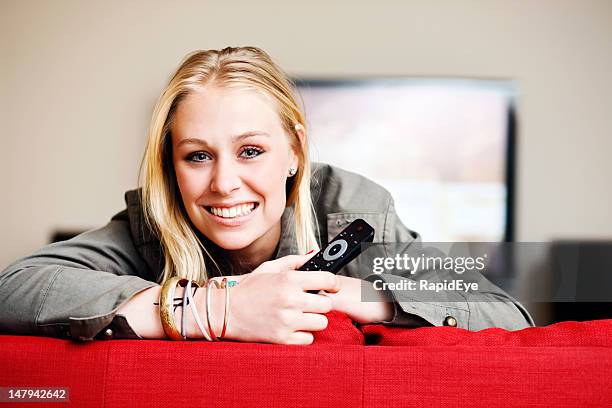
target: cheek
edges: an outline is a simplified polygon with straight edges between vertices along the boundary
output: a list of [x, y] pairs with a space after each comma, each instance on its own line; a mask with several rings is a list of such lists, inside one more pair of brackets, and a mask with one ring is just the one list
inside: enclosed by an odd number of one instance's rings
[[285, 172], [285, 164], [277, 161], [271, 161], [261, 166], [260, 165], [256, 172], [248, 172], [249, 186], [265, 199], [267, 208], [270, 209], [284, 208], [285, 204], [285, 185], [286, 181]]
[[268, 190], [276, 192], [280, 190], [284, 192], [286, 179], [286, 172], [289, 164], [285, 157], [275, 157], [275, 160], [271, 160], [267, 165], [265, 169], [263, 169], [261, 178], [268, 187]]
[[175, 172], [179, 189], [184, 202], [187, 204], [195, 200], [200, 196], [205, 185], [205, 180], [203, 180], [203, 175], [192, 169], [187, 168], [183, 166], [175, 166]]

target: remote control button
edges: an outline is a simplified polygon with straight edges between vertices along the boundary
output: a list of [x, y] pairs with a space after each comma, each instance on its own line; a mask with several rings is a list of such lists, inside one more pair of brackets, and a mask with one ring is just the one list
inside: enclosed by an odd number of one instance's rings
[[341, 257], [346, 251], [348, 247], [348, 243], [344, 239], [340, 239], [335, 241], [326, 248], [323, 254], [323, 259], [327, 261], [332, 261]]

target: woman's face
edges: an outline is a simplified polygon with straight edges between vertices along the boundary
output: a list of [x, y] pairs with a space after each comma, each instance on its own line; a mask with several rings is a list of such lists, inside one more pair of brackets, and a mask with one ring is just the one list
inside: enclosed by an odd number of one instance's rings
[[280, 236], [280, 220], [286, 204], [285, 185], [290, 167], [297, 168], [298, 161], [282, 125], [274, 102], [253, 90], [231, 89], [208, 86], [202, 91], [188, 95], [178, 105], [171, 128], [174, 168], [183, 202], [190, 219], [200, 232], [220, 247], [229, 250], [253, 249], [270, 251], [274, 249]]

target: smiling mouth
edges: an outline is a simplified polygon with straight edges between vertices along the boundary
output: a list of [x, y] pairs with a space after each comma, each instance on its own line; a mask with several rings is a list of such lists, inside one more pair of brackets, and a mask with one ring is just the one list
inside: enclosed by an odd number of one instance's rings
[[252, 202], [248, 203], [245, 203], [231, 207], [221, 207], [205, 206], [206, 210], [210, 213], [218, 217], [229, 219], [245, 216], [249, 214], [256, 209], [260, 205], [256, 202]]

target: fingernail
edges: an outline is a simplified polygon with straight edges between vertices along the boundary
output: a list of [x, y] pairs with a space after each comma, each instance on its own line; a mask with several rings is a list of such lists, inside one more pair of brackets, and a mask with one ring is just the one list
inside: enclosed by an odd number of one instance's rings
[[314, 252], [314, 249], [312, 249], [305, 254], [308, 255]]

